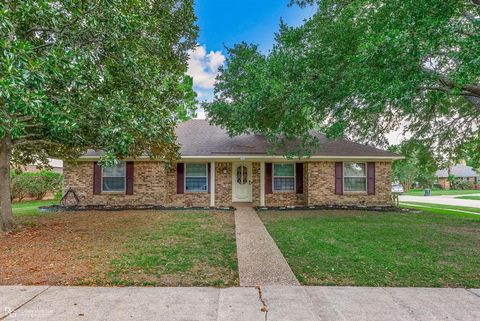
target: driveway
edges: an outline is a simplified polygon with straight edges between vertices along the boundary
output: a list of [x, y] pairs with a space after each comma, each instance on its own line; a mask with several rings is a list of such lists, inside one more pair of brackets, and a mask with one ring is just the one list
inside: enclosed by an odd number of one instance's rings
[[456, 198], [463, 195], [455, 195], [433, 196], [419, 196], [399, 195], [399, 202], [416, 202], [436, 204], [451, 205], [458, 206], [473, 207], [480, 208], [480, 200], [476, 200], [460, 199]]
[[82, 287], [2, 286], [0, 290], [0, 320], [44, 321], [99, 320], [112, 320], [116, 321], [131, 320], [173, 320], [250, 321], [281, 320], [368, 321], [411, 321], [415, 320], [430, 321], [448, 320], [469, 321], [480, 321], [480, 290], [473, 290], [457, 288], [395, 288], [270, 286], [258, 288], [252, 287], [220, 288], [172, 288], [126, 287], [122, 288], [108, 287]]

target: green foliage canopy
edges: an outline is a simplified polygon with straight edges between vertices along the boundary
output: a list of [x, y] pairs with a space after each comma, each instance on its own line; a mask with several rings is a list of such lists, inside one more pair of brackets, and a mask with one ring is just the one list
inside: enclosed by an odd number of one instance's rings
[[0, 138], [8, 137], [14, 149], [14, 160], [20, 163], [33, 162], [35, 157], [44, 160], [46, 156], [74, 157], [87, 148], [104, 149], [107, 158], [133, 156], [146, 152], [153, 156], [175, 157], [174, 128], [176, 122], [193, 111], [195, 100], [191, 79], [185, 76], [189, 50], [195, 46], [197, 31], [191, 0], [103, 0], [93, 1], [11, 0], [0, 3], [0, 114]]
[[255, 45], [240, 43], [229, 49], [226, 65], [218, 76], [214, 102], [204, 106], [214, 123], [225, 126], [231, 134], [250, 132], [261, 132], [277, 139], [299, 135], [308, 135], [308, 131], [314, 129], [321, 130], [331, 137], [347, 136], [358, 141], [374, 143], [380, 146], [387, 146], [386, 134], [400, 129], [424, 143], [442, 155], [451, 155], [460, 146], [479, 138], [480, 112], [480, 0], [459, 0], [354, 0], [292, 1], [301, 5], [315, 4], [317, 12], [300, 27], [289, 27], [282, 23], [273, 50], [266, 55], [262, 54]]
[[435, 171], [438, 170], [436, 161], [432, 152], [424, 145], [421, 142], [414, 139], [404, 141], [400, 145], [390, 146], [389, 150], [405, 156], [405, 159], [395, 161], [392, 166], [392, 175], [393, 181], [397, 181], [401, 183], [405, 191], [409, 190], [415, 181], [419, 182], [423, 187], [432, 187], [435, 177]]

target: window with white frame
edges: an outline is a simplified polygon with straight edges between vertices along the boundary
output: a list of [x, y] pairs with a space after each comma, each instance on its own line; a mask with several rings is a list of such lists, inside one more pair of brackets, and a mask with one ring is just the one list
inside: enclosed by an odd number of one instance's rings
[[365, 192], [367, 188], [367, 178], [366, 163], [345, 162], [343, 165], [343, 178], [344, 182], [343, 187], [345, 192]]
[[121, 192], [125, 191], [125, 185], [126, 171], [125, 162], [121, 162], [116, 165], [109, 167], [102, 167], [102, 191], [107, 192]]
[[295, 168], [294, 164], [290, 163], [273, 163], [273, 191], [295, 191]]
[[208, 170], [207, 168], [208, 164], [204, 163], [186, 163], [185, 180], [185, 191], [190, 192], [206, 192], [208, 183]]

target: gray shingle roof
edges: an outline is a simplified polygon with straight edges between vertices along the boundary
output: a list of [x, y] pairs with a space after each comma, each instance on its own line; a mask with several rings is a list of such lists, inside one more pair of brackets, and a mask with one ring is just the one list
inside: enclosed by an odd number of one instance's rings
[[[179, 124], [176, 129], [177, 139], [181, 147], [180, 152], [182, 156], [237, 156], [241, 155], [250, 156], [265, 156], [270, 155], [269, 152], [270, 145], [263, 135], [242, 135], [233, 137], [229, 137], [226, 131], [220, 127], [210, 125], [207, 120], [194, 119]], [[319, 148], [313, 152], [313, 156], [344, 157], [348, 156], [371, 157], [381, 157], [399, 158], [400, 155], [370, 146], [356, 143], [346, 140], [329, 140], [323, 135], [319, 133], [315, 133], [319, 141]], [[99, 156], [98, 152], [90, 150], [83, 156]], [[283, 155], [285, 151], [279, 151], [273, 155]]]
[[[270, 147], [266, 139], [263, 135], [242, 135], [233, 137], [229, 137], [225, 129], [211, 125], [205, 120], [195, 119], [179, 124], [176, 131], [181, 148], [181, 152], [182, 156], [201, 156], [224, 155], [268, 155], [268, 151]], [[399, 155], [369, 146], [360, 144], [345, 140], [327, 140], [324, 135], [317, 133], [320, 145], [313, 155], [318, 156], [367, 156], [390, 157], [398, 157]], [[280, 155], [284, 153], [277, 153]]]
[[[454, 175], [456, 177], [480, 177], [479, 173], [476, 172], [472, 167], [460, 164], [457, 164], [451, 168], [450, 173]], [[436, 173], [436, 177], [448, 177], [448, 170], [446, 169], [441, 169], [443, 170], [438, 170]]]

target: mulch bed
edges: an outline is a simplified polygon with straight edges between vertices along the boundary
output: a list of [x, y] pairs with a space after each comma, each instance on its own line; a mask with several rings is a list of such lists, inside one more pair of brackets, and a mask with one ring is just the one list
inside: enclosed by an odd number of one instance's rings
[[255, 207], [256, 210], [261, 211], [307, 211], [330, 210], [341, 210], [364, 211], [391, 212], [418, 212], [418, 211], [392, 206], [372, 206], [350, 205], [318, 205], [314, 206], [303, 206], [281, 207]]
[[203, 210], [226, 211], [233, 211], [236, 209], [233, 207], [168, 207], [160, 205], [138, 205], [134, 206], [128, 205], [117, 206], [107, 205], [77, 205], [73, 206], [55, 205], [50, 205], [48, 206], [40, 206], [38, 211], [45, 212], [70, 211], [115, 211], [138, 210], [162, 210], [166, 211], [175, 210]]

